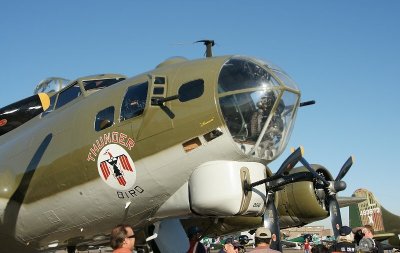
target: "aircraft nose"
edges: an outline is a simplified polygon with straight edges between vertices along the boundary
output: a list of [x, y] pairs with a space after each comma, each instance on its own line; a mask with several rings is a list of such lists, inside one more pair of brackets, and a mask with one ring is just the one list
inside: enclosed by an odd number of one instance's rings
[[219, 76], [219, 103], [227, 127], [241, 151], [247, 155], [269, 160], [273, 160], [281, 154], [286, 146], [291, 133], [300, 95], [296, 90], [287, 88], [282, 80], [278, 81], [277, 77], [272, 74], [273, 72], [265, 66], [261, 66], [243, 59], [239, 59], [233, 58], [224, 65]]

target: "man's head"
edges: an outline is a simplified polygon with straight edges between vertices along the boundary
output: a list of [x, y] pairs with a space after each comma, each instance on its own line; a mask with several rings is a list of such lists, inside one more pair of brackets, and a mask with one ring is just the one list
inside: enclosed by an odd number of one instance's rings
[[229, 238], [227, 239], [226, 239], [223, 247], [224, 251], [228, 253], [234, 253], [238, 252], [239, 248], [241, 245], [233, 240], [233, 238]]
[[358, 245], [360, 241], [364, 236], [363, 232], [362, 231], [363, 228], [362, 228], [356, 227], [358, 228], [353, 229], [354, 237], [354, 239], [357, 245]]
[[354, 235], [351, 228], [347, 226], [342, 226], [339, 230], [339, 235], [337, 239], [338, 242], [353, 242], [354, 240]]
[[352, 229], [350, 227], [346, 226], [342, 226], [339, 230], [340, 237], [341, 236], [345, 236], [350, 234], [351, 232], [352, 234]]
[[133, 231], [133, 228], [129, 225], [123, 224], [119, 224], [121, 225], [118, 225], [112, 230], [110, 243], [112, 248], [114, 249], [121, 248], [126, 248], [130, 250], [134, 250], [135, 240], [135, 235]]
[[271, 239], [271, 231], [267, 228], [261, 227], [257, 229], [255, 235], [255, 242], [257, 245], [263, 243], [269, 244]]
[[373, 238], [374, 232], [374, 230], [372, 226], [370, 225], [365, 225], [363, 229], [362, 230], [363, 235], [364, 233], [364, 237], [369, 238]]

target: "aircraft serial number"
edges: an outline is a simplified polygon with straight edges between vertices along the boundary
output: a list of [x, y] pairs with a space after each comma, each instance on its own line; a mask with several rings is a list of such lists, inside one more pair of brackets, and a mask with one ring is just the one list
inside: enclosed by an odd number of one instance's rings
[[123, 199], [128, 198], [132, 198], [136, 197], [144, 192], [144, 189], [139, 186], [135, 186], [134, 188], [128, 191], [117, 191], [117, 194], [118, 198]]
[[380, 213], [380, 208], [371, 208], [373, 209], [369, 209], [360, 211], [360, 215], [363, 216], [368, 215], [372, 215], [374, 213]]

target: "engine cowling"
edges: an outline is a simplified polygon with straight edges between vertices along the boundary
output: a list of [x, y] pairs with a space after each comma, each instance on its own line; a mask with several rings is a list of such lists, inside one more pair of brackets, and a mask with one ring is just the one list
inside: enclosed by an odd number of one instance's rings
[[[277, 208], [278, 210], [281, 229], [282, 228], [297, 226], [301, 226], [325, 218], [329, 216], [329, 208], [327, 208], [326, 198], [326, 194], [317, 178], [310, 181], [298, 182], [284, 186], [284, 188], [276, 193], [276, 198], [278, 202]], [[326, 168], [320, 165], [314, 164], [310, 166], [327, 180], [332, 180], [332, 176]], [[291, 170], [290, 174], [307, 171], [306, 167], [298, 167]]]

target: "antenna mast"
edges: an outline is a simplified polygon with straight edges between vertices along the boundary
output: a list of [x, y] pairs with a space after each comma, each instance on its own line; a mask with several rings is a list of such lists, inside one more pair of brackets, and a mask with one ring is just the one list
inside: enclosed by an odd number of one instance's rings
[[212, 57], [212, 48], [215, 44], [214, 40], [201, 40], [194, 42], [197, 43], [203, 43], [206, 47], [206, 57], [209, 58], [207, 57]]

